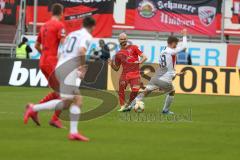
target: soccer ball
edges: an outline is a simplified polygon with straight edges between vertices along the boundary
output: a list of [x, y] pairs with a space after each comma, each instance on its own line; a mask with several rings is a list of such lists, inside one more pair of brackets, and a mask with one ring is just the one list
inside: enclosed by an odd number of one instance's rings
[[134, 111], [140, 113], [144, 111], [144, 102], [140, 101], [137, 101], [134, 107]]

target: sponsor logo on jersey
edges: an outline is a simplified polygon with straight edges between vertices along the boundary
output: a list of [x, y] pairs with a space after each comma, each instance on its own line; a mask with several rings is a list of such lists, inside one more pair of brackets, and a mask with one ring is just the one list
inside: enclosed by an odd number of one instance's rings
[[138, 10], [139, 14], [143, 17], [145, 18], [149, 18], [153, 17], [156, 13], [157, 9], [152, 1], [148, 0], [143, 0], [143, 1], [139, 3]]
[[203, 25], [207, 26], [211, 25], [215, 18], [216, 13], [216, 9], [215, 7], [207, 6], [202, 6], [198, 8], [198, 15], [200, 20]]

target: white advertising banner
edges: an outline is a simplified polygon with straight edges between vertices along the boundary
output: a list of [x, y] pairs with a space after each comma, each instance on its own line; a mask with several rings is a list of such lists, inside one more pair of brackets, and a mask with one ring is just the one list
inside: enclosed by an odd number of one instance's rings
[[[223, 43], [207, 43], [189, 42], [187, 51], [191, 56], [193, 65], [200, 66], [226, 66], [227, 62], [227, 44]], [[166, 41], [150, 40], [144, 40], [130, 39], [129, 42], [136, 45], [147, 55], [148, 59], [147, 63], [157, 63], [158, 61], [158, 56], [161, 51], [166, 47]], [[119, 49], [118, 39], [109, 38], [105, 38], [104, 40], [109, 47], [111, 52], [111, 57], [113, 57]], [[36, 36], [26, 36], [29, 40], [29, 44], [33, 50], [33, 53], [31, 53], [31, 58], [34, 59], [39, 59], [40, 55], [35, 49], [34, 46], [36, 40]], [[94, 39], [91, 44], [87, 54], [89, 55], [93, 54], [91, 49], [98, 47], [98, 43], [99, 39]]]

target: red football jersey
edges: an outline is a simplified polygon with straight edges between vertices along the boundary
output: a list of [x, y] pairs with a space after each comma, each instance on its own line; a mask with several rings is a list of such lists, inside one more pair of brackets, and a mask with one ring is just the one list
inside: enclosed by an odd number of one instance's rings
[[42, 51], [40, 61], [43, 63], [49, 63], [49, 61], [57, 61], [57, 56], [59, 44], [61, 39], [66, 36], [66, 33], [64, 25], [62, 22], [57, 20], [52, 19], [48, 21], [42, 26], [39, 34], [37, 40], [42, 46]]
[[122, 65], [123, 68], [122, 73], [122, 78], [126, 79], [126, 80], [130, 79], [139, 78], [140, 77], [140, 73], [139, 64], [134, 62], [139, 62], [139, 56], [143, 54], [142, 53], [138, 48], [136, 45], [130, 45], [125, 49], [121, 49], [116, 55], [115, 60], [115, 64], [118, 66]]

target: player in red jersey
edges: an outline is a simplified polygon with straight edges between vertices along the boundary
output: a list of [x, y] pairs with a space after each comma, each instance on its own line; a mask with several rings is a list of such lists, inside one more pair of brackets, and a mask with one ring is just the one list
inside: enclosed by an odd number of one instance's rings
[[[120, 105], [121, 107], [119, 111], [123, 111], [126, 106], [128, 106], [132, 100], [134, 100], [137, 95], [140, 88], [140, 72], [139, 65], [143, 63], [147, 60], [147, 57], [140, 51], [136, 45], [129, 45], [127, 44], [128, 40], [127, 34], [123, 33], [122, 32], [119, 36], [119, 42], [121, 47], [120, 51], [116, 54], [115, 58], [115, 62], [111, 61], [110, 62], [111, 67], [116, 71], [118, 71], [121, 65], [122, 65], [123, 70], [119, 80], [119, 99]], [[130, 96], [129, 101], [126, 105], [125, 102], [125, 90], [128, 85], [129, 84], [131, 88], [131, 92]], [[139, 62], [139, 57], [141, 57], [141, 59]]]
[[[63, 41], [66, 35], [66, 33], [64, 25], [61, 21], [63, 16], [63, 5], [57, 3], [52, 5], [52, 18], [48, 21], [42, 26], [39, 34], [37, 40], [35, 47], [41, 54], [39, 67], [47, 79], [50, 87], [54, 89], [58, 86], [58, 82], [53, 74], [58, 61], [57, 55], [58, 51], [59, 44]], [[55, 111], [55, 112], [50, 121], [49, 124], [53, 126], [58, 128], [62, 128], [62, 126], [61, 122], [58, 118], [61, 112], [60, 109], [59, 111]], [[51, 92], [39, 102], [43, 103], [51, 100], [60, 98], [59, 94], [56, 92]], [[35, 121], [37, 125], [40, 125], [37, 118], [37, 120]]]
[[68, 139], [72, 140], [83, 141], [89, 141], [88, 138], [79, 133], [78, 128], [78, 122], [80, 117], [82, 102], [82, 98], [80, 94], [79, 89], [81, 82], [85, 75], [87, 68], [85, 60], [85, 56], [91, 42], [92, 38], [91, 34], [95, 27], [96, 21], [91, 17], [85, 17], [83, 20], [83, 29], [72, 32], [67, 36], [65, 41], [63, 44], [58, 56], [59, 57], [58, 61], [57, 66], [54, 73], [59, 81], [59, 92], [62, 98], [53, 100], [40, 104], [31, 104], [27, 105], [26, 110], [24, 116], [24, 123], [27, 124], [30, 118], [35, 121], [37, 113], [42, 111], [49, 110], [64, 110], [69, 109], [69, 115], [70, 127]]

